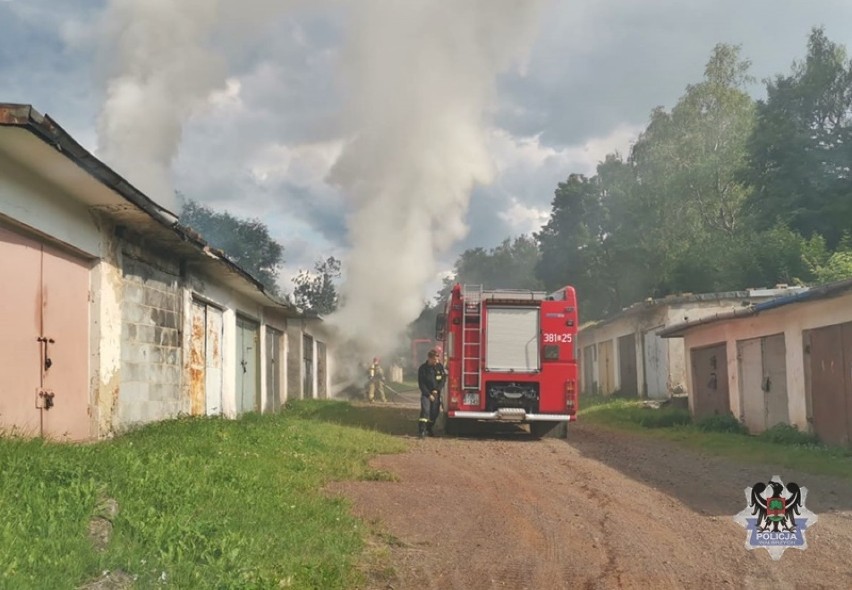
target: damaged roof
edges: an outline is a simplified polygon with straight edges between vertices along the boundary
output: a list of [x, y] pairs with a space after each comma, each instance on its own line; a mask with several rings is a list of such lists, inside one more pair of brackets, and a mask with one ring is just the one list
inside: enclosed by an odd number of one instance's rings
[[[305, 317], [302, 310], [271, 293], [261, 282], [229, 258], [226, 253], [211, 246], [198, 232], [180, 223], [177, 215], [158, 204], [85, 149], [48, 115], [42, 115], [30, 105], [22, 104], [0, 103], [0, 128], [17, 128], [33, 135], [110, 191], [116, 198], [94, 197], [81, 191], [75, 193], [73, 185], [69, 192], [93, 209], [101, 212], [113, 219], [117, 224], [138, 232], [145, 237], [156, 238], [159, 245], [182, 257], [196, 266], [206, 269], [230, 286], [263, 304], [278, 308], [292, 317]], [[39, 169], [39, 158], [30, 157], [26, 163], [32, 163], [36, 171], [44, 173], [45, 177], [64, 186], [71, 182], [44, 162], [44, 170]]]
[[733, 320], [757, 315], [763, 312], [793, 304], [838, 296], [852, 288], [852, 279], [846, 279], [815, 287], [803, 289], [795, 293], [778, 297], [742, 308], [719, 313], [699, 319], [675, 324], [660, 331], [659, 336], [665, 338], [683, 337], [688, 331], [698, 326], [705, 325], [727, 320]]

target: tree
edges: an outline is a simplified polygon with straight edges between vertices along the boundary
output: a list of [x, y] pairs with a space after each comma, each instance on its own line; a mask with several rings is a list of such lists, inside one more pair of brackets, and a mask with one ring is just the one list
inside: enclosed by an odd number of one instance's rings
[[481, 285], [485, 288], [528, 289], [542, 289], [541, 281], [535, 276], [535, 268], [538, 261], [539, 253], [536, 243], [531, 237], [522, 235], [513, 239], [508, 237], [498, 246], [489, 250], [480, 247], [466, 250], [456, 260], [452, 277], [445, 279], [443, 287], [436, 298], [440, 300], [446, 299], [455, 283]]
[[280, 267], [284, 262], [284, 248], [270, 236], [267, 226], [258, 219], [240, 219], [227, 212], [217, 212], [190, 199], [184, 203], [180, 217], [181, 223], [195, 230], [213, 247], [223, 251], [228, 258], [248, 272], [274, 294], [281, 295], [277, 282]]
[[701, 82], [689, 85], [670, 113], [661, 107], [653, 111], [648, 125], [631, 148], [627, 159], [611, 153], [598, 167], [594, 178], [572, 175], [556, 189], [550, 220], [536, 236], [542, 256], [537, 271], [549, 290], [564, 282], [577, 287], [585, 319], [604, 317], [647, 297], [661, 297], [671, 293], [736, 290], [754, 286], [801, 282], [813, 278], [813, 264], [808, 261], [818, 250], [795, 230], [782, 223], [768, 223], [756, 229], [746, 210], [753, 188], [747, 180], [751, 139], [756, 125], [756, 104], [744, 89], [749, 80], [749, 62], [741, 58], [739, 46], [719, 44], [713, 49]]
[[566, 181], [559, 184], [554, 194], [550, 219], [535, 236], [540, 250], [540, 258], [535, 271], [549, 291], [569, 284], [577, 288], [581, 309], [593, 317], [612, 311], [617, 303], [617, 288], [611, 281], [612, 277], [606, 267], [606, 262], [611, 261], [614, 253], [608, 246], [612, 235], [609, 231], [608, 215], [599, 181], [577, 174], [571, 174]]
[[836, 247], [845, 229], [852, 225], [852, 118], [852, 66], [848, 61], [845, 47], [829, 40], [822, 28], [814, 28], [809, 37], [807, 54], [803, 62], [794, 63], [791, 74], [767, 81], [767, 99], [758, 103], [756, 128], [749, 145], [751, 168], [747, 178], [755, 190], [748, 204], [755, 224], [763, 229], [781, 221], [805, 236], [822, 235], [830, 248]]
[[749, 80], [749, 62], [741, 58], [739, 46], [720, 44], [713, 49], [701, 82], [690, 85], [669, 114], [661, 108], [654, 111], [649, 124], [632, 149], [629, 159], [636, 181], [622, 207], [633, 224], [624, 231], [644, 258], [649, 280], [645, 296], [662, 296], [673, 292], [706, 290], [709, 286], [732, 285], [742, 276], [725, 261], [733, 258], [751, 234], [743, 222], [743, 208], [751, 188], [741, 179], [748, 160], [747, 144], [755, 123], [755, 104], [744, 89]]
[[295, 288], [293, 293], [296, 305], [321, 315], [328, 315], [337, 309], [338, 301], [338, 295], [334, 280], [340, 277], [341, 262], [333, 257], [328, 257], [327, 259], [316, 262], [313, 273], [303, 270], [293, 279]]

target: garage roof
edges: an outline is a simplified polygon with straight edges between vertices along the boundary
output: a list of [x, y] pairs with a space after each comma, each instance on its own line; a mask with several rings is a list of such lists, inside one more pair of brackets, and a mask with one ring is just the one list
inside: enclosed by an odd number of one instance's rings
[[828, 298], [840, 295], [852, 288], [852, 279], [845, 279], [800, 291], [796, 293], [775, 298], [743, 308], [719, 313], [696, 320], [675, 324], [660, 331], [659, 335], [664, 338], [671, 338], [682, 337], [690, 330], [696, 327], [728, 320], [733, 320], [756, 315], [763, 312], [789, 305], [820, 299]]
[[67, 190], [69, 194], [90, 208], [104, 214], [116, 222], [153, 240], [161, 247], [174, 253], [196, 267], [201, 268], [227, 285], [246, 295], [259, 304], [277, 308], [290, 317], [305, 317], [301, 309], [277, 297], [248, 272], [229, 259], [226, 253], [211, 246], [192, 228], [180, 224], [177, 215], [158, 204], [86, 150], [49, 116], [40, 114], [31, 105], [0, 103], [0, 149], [35, 172]]

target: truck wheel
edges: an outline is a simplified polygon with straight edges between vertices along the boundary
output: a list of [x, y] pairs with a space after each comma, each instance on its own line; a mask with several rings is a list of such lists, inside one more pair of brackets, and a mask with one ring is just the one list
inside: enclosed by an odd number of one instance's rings
[[533, 438], [539, 439], [545, 436], [555, 428], [559, 424], [556, 422], [549, 422], [544, 421], [540, 422], [531, 422], [529, 426], [530, 426], [530, 432]]

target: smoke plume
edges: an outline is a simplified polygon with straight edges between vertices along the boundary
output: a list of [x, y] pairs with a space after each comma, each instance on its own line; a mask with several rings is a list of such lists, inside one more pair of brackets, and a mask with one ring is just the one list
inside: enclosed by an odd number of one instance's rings
[[167, 208], [175, 206], [171, 167], [178, 152], [183, 128], [191, 114], [213, 91], [224, 87], [227, 73], [226, 57], [214, 48], [214, 36], [218, 34], [226, 39], [247, 38], [267, 19], [296, 5], [298, 1], [264, 0], [111, 0], [96, 27], [101, 39], [101, 52], [105, 73], [105, 96], [98, 122], [98, 155], [143, 192]]
[[344, 134], [350, 141], [328, 177], [347, 197], [350, 252], [344, 261], [345, 282], [341, 289], [342, 308], [329, 319], [343, 337], [367, 348], [369, 355], [391, 352], [405, 326], [420, 314], [424, 289], [437, 276], [436, 258], [467, 233], [464, 219], [473, 185], [490, 182], [494, 173], [486, 145], [487, 119], [494, 105], [496, 77], [521, 58], [532, 37], [541, 0], [308, 0], [111, 0], [98, 27], [106, 66], [105, 99], [98, 123], [98, 154], [144, 192], [167, 207], [174, 207], [171, 166], [178, 152], [183, 128], [194, 111], [216, 90], [224, 87], [228, 73], [226, 47], [235, 47], [234, 38], [256, 36], [258, 25], [299, 5], [349, 10], [345, 26], [349, 36], [341, 57]]
[[344, 262], [346, 281], [341, 288], [342, 309], [327, 319], [348, 339], [381, 355], [393, 349], [402, 330], [421, 313], [423, 290], [436, 276], [436, 258], [467, 233], [464, 218], [474, 184], [491, 182], [494, 172], [486, 147], [487, 116], [494, 105], [496, 76], [521, 57], [532, 36], [540, 2], [528, 0], [407, 0], [403, 2], [361, 0], [352, 14], [354, 21], [344, 63], [351, 140], [329, 177], [351, 200], [348, 225], [352, 250]]

